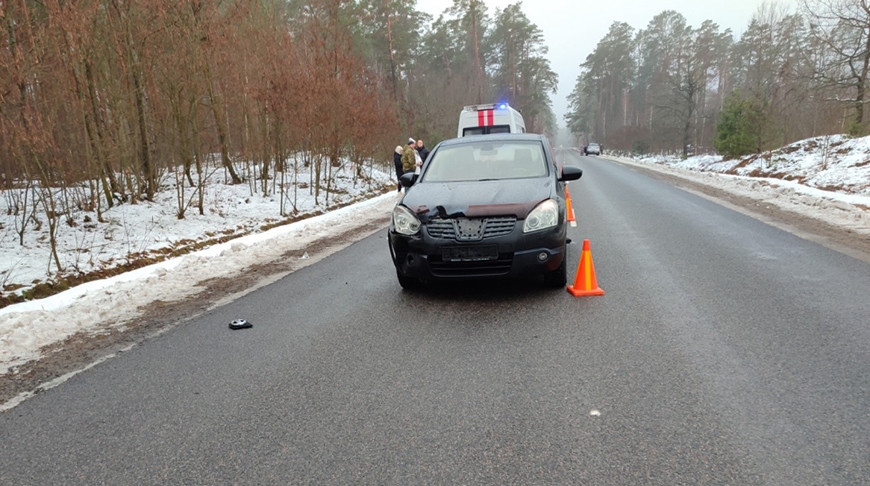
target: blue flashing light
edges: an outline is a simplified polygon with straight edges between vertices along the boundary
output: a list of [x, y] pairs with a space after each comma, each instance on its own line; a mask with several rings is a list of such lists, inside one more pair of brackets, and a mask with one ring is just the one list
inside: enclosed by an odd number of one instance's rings
[[498, 109], [504, 110], [508, 108], [508, 104], [506, 103], [499, 103], [498, 105]]

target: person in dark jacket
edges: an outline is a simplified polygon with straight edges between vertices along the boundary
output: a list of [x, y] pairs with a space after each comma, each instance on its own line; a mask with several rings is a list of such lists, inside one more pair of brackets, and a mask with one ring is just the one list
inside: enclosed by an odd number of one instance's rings
[[[397, 177], [397, 181], [404, 173], [402, 161], [403, 148], [400, 144], [395, 148], [394, 155], [394, 164]], [[401, 192], [402, 187], [401, 182], [397, 182], [397, 192]]]
[[423, 140], [421, 139], [416, 141], [416, 149], [424, 163], [427, 158], [430, 152], [429, 151], [425, 146]]

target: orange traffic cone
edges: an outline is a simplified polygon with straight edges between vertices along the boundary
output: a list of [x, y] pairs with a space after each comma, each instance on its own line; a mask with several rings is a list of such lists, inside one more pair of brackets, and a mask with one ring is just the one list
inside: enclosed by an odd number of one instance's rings
[[573, 286], [568, 286], [567, 291], [575, 296], [600, 295], [604, 295], [604, 291], [598, 287], [594, 269], [589, 240], [585, 239], [583, 243], [583, 248], [574, 284]]
[[570, 195], [567, 184], [565, 189], [566, 193], [566, 202], [567, 216], [567, 220], [572, 227], [576, 227], [576, 221], [574, 213], [572, 206]]

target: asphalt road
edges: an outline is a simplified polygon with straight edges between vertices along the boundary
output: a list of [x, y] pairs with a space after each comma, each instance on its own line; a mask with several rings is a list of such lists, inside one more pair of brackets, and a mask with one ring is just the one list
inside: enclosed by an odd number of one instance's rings
[[[391, 265], [384, 230], [256, 292], [185, 323], [0, 414], [0, 484], [862, 484], [870, 476], [870, 266], [617, 164], [565, 153], [566, 162], [584, 168], [584, 177], [569, 186], [579, 226], [571, 229], [569, 280], [573, 279], [583, 239], [589, 239], [602, 296], [574, 298], [566, 292], [525, 285], [483, 283], [410, 292], [400, 290]], [[226, 324], [235, 317], [252, 321], [254, 328], [231, 332]]]

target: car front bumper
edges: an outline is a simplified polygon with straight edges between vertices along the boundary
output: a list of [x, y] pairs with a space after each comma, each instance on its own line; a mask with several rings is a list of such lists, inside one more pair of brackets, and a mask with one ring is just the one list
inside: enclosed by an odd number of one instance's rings
[[[517, 278], [546, 274], [557, 270], [565, 259], [567, 226], [563, 224], [559, 227], [526, 234], [522, 233], [522, 221], [518, 223], [510, 234], [474, 242], [462, 242], [450, 239], [432, 237], [424, 226], [418, 234], [409, 236], [398, 234], [390, 228], [388, 238], [392, 258], [399, 275], [426, 281], [504, 277]], [[487, 256], [474, 256], [476, 250], [487, 246]], [[450, 253], [469, 253], [466, 257], [449, 258]]]

